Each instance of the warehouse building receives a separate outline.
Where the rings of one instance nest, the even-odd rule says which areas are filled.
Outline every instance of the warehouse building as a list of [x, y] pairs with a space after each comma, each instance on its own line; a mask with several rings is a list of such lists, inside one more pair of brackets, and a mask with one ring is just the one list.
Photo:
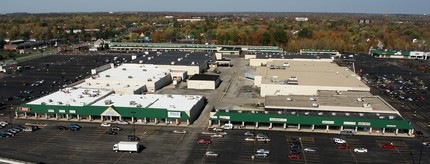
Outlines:
[[76, 86], [80, 88], [92, 88], [109, 89], [113, 91], [118, 94], [141, 94], [145, 92], [154, 92], [159, 89], [171, 83], [172, 79], [170, 72], [170, 70], [166, 69], [158, 68], [154, 66], [148, 66], [140, 64], [123, 64], [116, 67], [112, 64], [110, 69], [105, 70], [92, 75], [92, 77], [87, 79], [82, 83]]
[[189, 89], [212, 89], [212, 90], [217, 88], [221, 82], [220, 77], [219, 75], [198, 74], [197, 74], [193, 76], [187, 81], [188, 86], [186, 87]]
[[183, 125], [189, 125], [196, 119], [203, 109], [205, 105], [203, 96], [193, 95], [172, 95], [166, 94], [162, 95], [158, 94], [132, 95], [114, 94], [113, 90], [97, 89], [87, 89], [74, 87], [62, 89], [49, 95], [21, 105], [16, 111], [17, 118], [27, 118], [45, 120], [59, 120], [97, 122], [107, 121], [113, 122], [121, 120], [132, 122], [157, 124], [159, 123]]
[[265, 106], [263, 110], [239, 110], [217, 109], [212, 112], [209, 123], [211, 125], [216, 124], [221, 125], [226, 123], [230, 123], [245, 128], [264, 128], [284, 130], [294, 130], [308, 132], [333, 132], [337, 133], [344, 130], [349, 130], [355, 133], [368, 134], [379, 134], [383, 135], [387, 133], [398, 135], [402, 135], [409, 136], [413, 134], [413, 128], [410, 123], [402, 118], [398, 111], [378, 96], [374, 96], [367, 92], [352, 92], [330, 91], [319, 91], [318, 95], [310, 96], [301, 95], [281, 96], [267, 96], [265, 99]]
[[260, 87], [260, 94], [262, 97], [276, 95], [316, 95], [318, 90], [347, 91], [365, 91], [369, 92], [370, 88], [362, 82], [361, 83], [360, 77], [347, 68], [340, 67], [334, 63], [328, 62], [302, 61], [290, 61], [288, 62], [278, 61], [268, 62], [266, 67], [257, 67], [254, 79], [254, 86]]
[[428, 60], [430, 57], [430, 52], [416, 51], [403, 51], [384, 49], [385, 50], [379, 49], [369, 49], [369, 55], [376, 57], [387, 58], [404, 58], [417, 59], [421, 59]]
[[207, 52], [193, 52], [171, 51], [166, 52], [146, 52], [142, 54], [137, 55], [133, 62], [133, 63], [137, 63], [147, 65], [147, 66], [151, 65], [155, 66], [159, 68], [186, 72], [187, 76], [182, 79], [186, 79], [188, 75], [189, 76], [202, 73], [208, 69], [208, 62], [214, 60], [214, 54]]
[[279, 53], [261, 52], [258, 52], [254, 53], [249, 53], [245, 54], [245, 59], [249, 59], [249, 65], [258, 67], [259, 66], [266, 66], [268, 62], [281, 61], [285, 62], [292, 61], [315, 61], [328, 62], [332, 62], [334, 58], [331, 55], [327, 54], [305, 54]]
[[300, 54], [325, 54], [335, 56], [340, 56], [340, 52], [335, 50], [324, 50], [308, 49], [300, 49]]

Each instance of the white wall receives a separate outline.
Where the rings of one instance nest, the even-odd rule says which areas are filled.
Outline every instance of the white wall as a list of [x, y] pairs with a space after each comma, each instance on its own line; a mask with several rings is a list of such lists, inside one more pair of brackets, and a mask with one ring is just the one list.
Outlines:
[[187, 87], [189, 89], [216, 89], [216, 82], [212, 81], [196, 80], [188, 80]]
[[366, 87], [346, 87], [326, 86], [314, 86], [294, 85], [290, 85], [270, 84], [261, 84], [260, 94], [262, 97], [274, 95], [317, 95], [317, 91], [320, 90], [330, 90], [337, 91], [335, 90], [343, 91], [347, 91], [351, 90], [358, 91], [370, 91], [370, 88]]

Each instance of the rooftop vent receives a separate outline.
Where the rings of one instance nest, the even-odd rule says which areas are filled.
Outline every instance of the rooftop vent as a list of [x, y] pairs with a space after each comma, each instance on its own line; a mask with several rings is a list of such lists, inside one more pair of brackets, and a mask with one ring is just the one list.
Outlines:
[[171, 65], [175, 65], [175, 62], [173, 61], [172, 60]]
[[290, 97], [287, 97], [287, 101], [292, 101], [294, 100]]
[[341, 91], [337, 90], [336, 89], [336, 94], [339, 95], [343, 94], [342, 93]]
[[315, 107], [319, 107], [319, 104], [317, 103], [312, 103], [312, 106]]
[[151, 82], [153, 80], [150, 78], [146, 80], [149, 82]]
[[366, 108], [370, 108], [371, 106], [371, 104], [369, 103], [363, 103], [363, 107]]
[[310, 97], [309, 100], [312, 101], [316, 101], [316, 98], [314, 97]]
[[53, 100], [51, 99], [49, 99], [48, 102], [53, 102]]
[[360, 102], [364, 102], [365, 101], [364, 98], [357, 98], [357, 101]]
[[109, 105], [112, 104], [112, 100], [106, 100], [104, 101], [105, 105]]

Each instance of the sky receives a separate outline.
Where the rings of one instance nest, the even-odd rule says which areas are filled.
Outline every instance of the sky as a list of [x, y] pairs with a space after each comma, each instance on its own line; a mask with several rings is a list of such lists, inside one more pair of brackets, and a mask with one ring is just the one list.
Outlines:
[[29, 13], [78, 12], [101, 12], [138, 11], [142, 12], [149, 11], [153, 12], [162, 11], [185, 12], [318, 12], [341, 13], [366, 13], [389, 14], [430, 14], [430, 0], [2, 0], [0, 7], [0, 13], [28, 12]]

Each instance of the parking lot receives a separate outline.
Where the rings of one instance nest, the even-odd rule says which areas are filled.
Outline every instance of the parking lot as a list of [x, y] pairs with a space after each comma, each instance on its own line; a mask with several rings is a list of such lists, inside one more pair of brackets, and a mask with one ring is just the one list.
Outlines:
[[[352, 149], [336, 149], [336, 144], [332, 142], [332, 137], [340, 137], [337, 135], [329, 134], [265, 131], [250, 131], [255, 134], [260, 133], [266, 134], [271, 140], [270, 142], [259, 142], [245, 141], [244, 130], [228, 130], [222, 138], [211, 138], [209, 134], [202, 134], [203, 131], [211, 131], [198, 128], [186, 128], [187, 134], [175, 134], [172, 130], [184, 130], [178, 127], [136, 126], [136, 135], [140, 138], [140, 142], [145, 148], [138, 153], [119, 152], [115, 153], [112, 149], [113, 144], [127, 140], [127, 136], [133, 133], [133, 125], [117, 125], [124, 129], [116, 135], [108, 135], [104, 133], [109, 129], [98, 124], [80, 123], [82, 129], [76, 132], [56, 129], [59, 124], [67, 126], [69, 122], [39, 122], [47, 126], [41, 126], [40, 130], [33, 132], [20, 132], [13, 137], [0, 139], [1, 149], [0, 156], [10, 158], [33, 162], [56, 163], [60, 162], [65, 163], [287, 163], [329, 163], [335, 161], [339, 163], [413, 163], [413, 159], [418, 162], [421, 146], [421, 141], [415, 138], [391, 138], [364, 136], [357, 136], [343, 137]], [[302, 159], [289, 159], [288, 155], [292, 149], [289, 142], [292, 138], [300, 138], [301, 148], [297, 149], [302, 153]], [[426, 163], [430, 162], [430, 151], [429, 147], [424, 147], [421, 162]], [[271, 153], [266, 157], [251, 157], [259, 149], [267, 149]], [[202, 138], [213, 140], [211, 144], [197, 144], [196, 140]], [[353, 148], [364, 147], [368, 149], [368, 153], [354, 153]], [[220, 157], [206, 157], [204, 152], [211, 151], [218, 153]], [[382, 144], [393, 143], [395, 149], [383, 149]], [[312, 148], [317, 152], [303, 152], [303, 148]], [[18, 120], [19, 124], [24, 124], [25, 120]]]

